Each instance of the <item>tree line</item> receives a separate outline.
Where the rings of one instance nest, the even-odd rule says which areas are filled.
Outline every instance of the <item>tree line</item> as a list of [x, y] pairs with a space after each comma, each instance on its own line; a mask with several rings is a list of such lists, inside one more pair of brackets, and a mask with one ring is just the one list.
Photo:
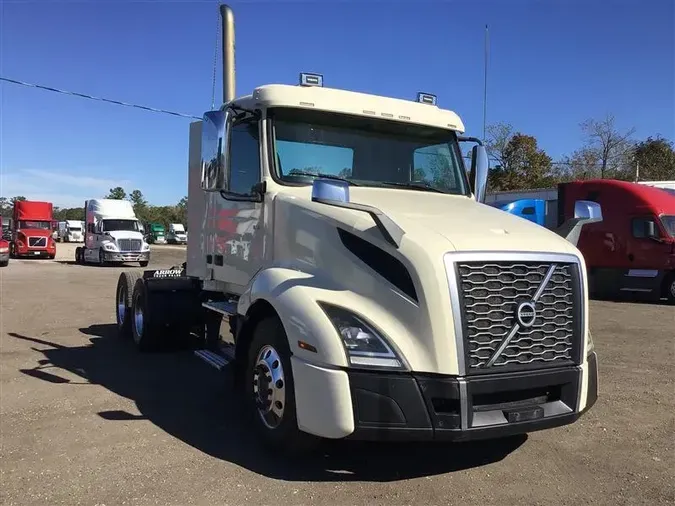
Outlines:
[[632, 181], [648, 181], [675, 180], [675, 150], [672, 142], [659, 135], [640, 140], [634, 138], [635, 128], [623, 130], [618, 128], [612, 114], [600, 120], [590, 119], [579, 124], [584, 142], [581, 147], [556, 162], [539, 146], [535, 137], [515, 130], [509, 123], [496, 123], [487, 128], [486, 143], [491, 169], [489, 174], [488, 191], [501, 191], [546, 188], [550, 188], [561, 182], [599, 178]]
[[[488, 191], [499, 191], [550, 188], [561, 182], [598, 178], [606, 178], [630, 181], [646, 181], [675, 180], [675, 149], [672, 142], [659, 135], [640, 140], [634, 138], [635, 128], [619, 129], [613, 115], [609, 114], [602, 119], [588, 119], [580, 124], [583, 143], [577, 150], [555, 162], [538, 144], [536, 137], [517, 130], [509, 123], [498, 123], [487, 126], [485, 143], [490, 160]], [[148, 203], [141, 191], [137, 189], [128, 194], [121, 186], [110, 189], [105, 198], [126, 199], [132, 202], [136, 215], [141, 221], [162, 223], [166, 226], [170, 223], [182, 223], [187, 226], [187, 197], [183, 197], [175, 206], [156, 206]], [[83, 207], [69, 208], [54, 207], [54, 220], [85, 220]], [[27, 200], [23, 195], [10, 198], [0, 197], [0, 215], [10, 217], [14, 200]]]

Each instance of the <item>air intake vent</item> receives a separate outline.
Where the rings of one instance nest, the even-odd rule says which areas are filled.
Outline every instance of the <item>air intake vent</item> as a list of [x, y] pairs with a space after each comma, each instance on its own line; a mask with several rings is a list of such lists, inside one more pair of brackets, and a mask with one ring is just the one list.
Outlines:
[[413, 281], [408, 270], [402, 262], [380, 248], [365, 240], [343, 229], [338, 228], [338, 233], [343, 244], [348, 250], [413, 301], [418, 302], [417, 296]]

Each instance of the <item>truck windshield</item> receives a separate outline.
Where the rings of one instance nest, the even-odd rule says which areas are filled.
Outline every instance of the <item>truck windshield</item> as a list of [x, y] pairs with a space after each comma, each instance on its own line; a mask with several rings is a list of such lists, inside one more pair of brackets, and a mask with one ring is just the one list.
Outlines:
[[134, 220], [122, 219], [111, 219], [109, 220], [103, 220], [102, 231], [106, 232], [115, 231], [139, 231], [138, 222]]
[[322, 174], [344, 178], [360, 186], [391, 187], [421, 190], [428, 189], [456, 195], [471, 195], [455, 131], [371, 118], [324, 112], [282, 108], [270, 110], [276, 159], [275, 174], [281, 182], [310, 184], [313, 174]]
[[19, 224], [19, 229], [36, 229], [51, 230], [51, 221], [41, 221], [25, 220], [21, 220], [17, 223]]
[[675, 215], [663, 215], [662, 217], [661, 215], [661, 220], [666, 230], [671, 237], [675, 237]]

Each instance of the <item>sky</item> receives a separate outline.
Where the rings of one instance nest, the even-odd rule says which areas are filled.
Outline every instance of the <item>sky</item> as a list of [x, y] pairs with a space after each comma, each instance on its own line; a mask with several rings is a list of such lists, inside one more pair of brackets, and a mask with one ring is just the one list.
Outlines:
[[[257, 85], [276, 83], [297, 84], [299, 72], [322, 72], [326, 86], [414, 100], [418, 90], [437, 94], [439, 106], [453, 110], [462, 117], [468, 134], [482, 136], [485, 24], [489, 25], [490, 52], [488, 70], [487, 123], [508, 122], [517, 130], [537, 137], [539, 144], [555, 160], [581, 146], [580, 122], [612, 113], [620, 129], [636, 128], [636, 138], [659, 135], [675, 141], [675, 3], [671, 0], [495, 0], [415, 2], [389, 1], [279, 1], [231, 1], [235, 17], [237, 95], [249, 94]], [[0, 0], [0, 76], [7, 78], [198, 116], [211, 108], [216, 28], [218, 21], [217, 1]], [[141, 190], [152, 204], [171, 205], [187, 194], [188, 131], [190, 119], [102, 103], [0, 81], [0, 195], [51, 201], [58, 206], [79, 206], [88, 198], [103, 196], [112, 186]], [[221, 77], [217, 71], [216, 106], [220, 105]]]

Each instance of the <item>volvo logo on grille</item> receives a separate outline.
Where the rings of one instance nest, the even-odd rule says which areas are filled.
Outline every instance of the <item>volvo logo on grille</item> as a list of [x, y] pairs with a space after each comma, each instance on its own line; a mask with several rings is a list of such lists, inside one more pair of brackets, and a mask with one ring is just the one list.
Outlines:
[[516, 318], [518, 323], [522, 326], [527, 328], [531, 327], [534, 323], [536, 318], [536, 310], [533, 302], [522, 302], [517, 306], [516, 313]]

